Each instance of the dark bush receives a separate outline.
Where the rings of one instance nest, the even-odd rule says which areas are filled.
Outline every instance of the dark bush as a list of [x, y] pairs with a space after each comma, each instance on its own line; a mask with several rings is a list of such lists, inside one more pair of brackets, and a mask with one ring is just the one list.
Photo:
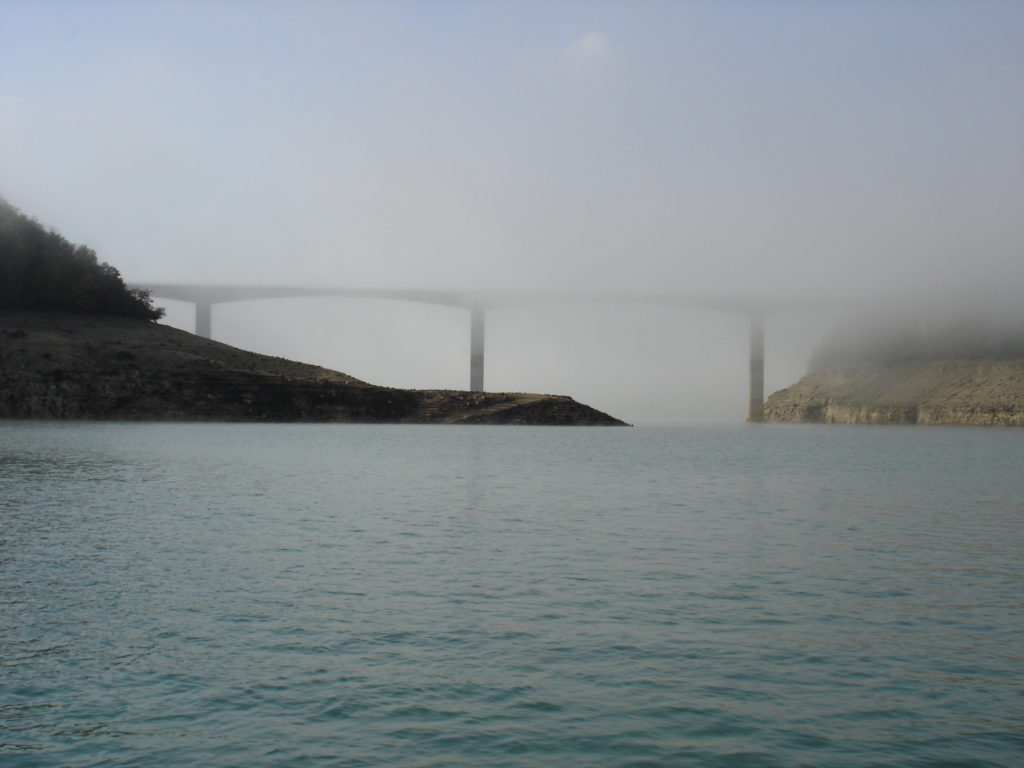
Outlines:
[[148, 292], [127, 287], [117, 269], [97, 259], [96, 253], [86, 246], [72, 244], [55, 231], [47, 229], [0, 198], [0, 310], [49, 310], [133, 317], [155, 321], [163, 315], [163, 310], [153, 306]]

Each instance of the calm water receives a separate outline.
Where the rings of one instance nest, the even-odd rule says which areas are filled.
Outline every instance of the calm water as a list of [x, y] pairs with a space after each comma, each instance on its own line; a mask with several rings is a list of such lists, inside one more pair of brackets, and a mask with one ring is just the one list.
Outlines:
[[1024, 764], [1024, 430], [911, 427], [755, 427], [652, 429], [0, 423], [0, 766], [246, 766], [1019, 766]]

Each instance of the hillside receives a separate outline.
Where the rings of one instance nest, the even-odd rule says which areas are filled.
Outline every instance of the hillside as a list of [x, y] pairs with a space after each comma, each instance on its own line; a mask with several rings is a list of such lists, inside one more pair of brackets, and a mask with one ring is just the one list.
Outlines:
[[480, 393], [440, 390], [406, 390], [375, 386], [336, 371], [245, 351], [145, 320], [101, 315], [0, 311], [0, 418], [162, 420], [527, 424], [574, 425], [623, 425], [621, 421], [562, 395]]
[[811, 358], [810, 372], [795, 384], [771, 395], [765, 403], [765, 420], [773, 421], [882, 424], [943, 424], [1024, 426], [1024, 313], [1018, 301], [965, 295], [901, 305], [879, 306], [846, 318], [823, 340]]
[[765, 418], [769, 421], [878, 424], [890, 423], [1024, 426], [1024, 360], [990, 359], [955, 359], [899, 362], [890, 364], [876, 363], [833, 367], [811, 372], [794, 385], [771, 395], [765, 403]]

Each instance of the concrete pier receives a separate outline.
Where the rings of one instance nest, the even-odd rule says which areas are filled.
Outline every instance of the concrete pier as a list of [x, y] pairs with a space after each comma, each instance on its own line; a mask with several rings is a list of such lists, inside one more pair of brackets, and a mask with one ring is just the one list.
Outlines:
[[750, 363], [749, 373], [750, 391], [748, 417], [748, 423], [759, 423], [764, 421], [764, 316], [760, 314], [750, 316]]
[[212, 339], [212, 302], [195, 301], [195, 334], [203, 338]]
[[485, 313], [483, 309], [477, 308], [471, 308], [470, 347], [470, 391], [477, 392], [484, 392], [484, 346], [485, 324]]

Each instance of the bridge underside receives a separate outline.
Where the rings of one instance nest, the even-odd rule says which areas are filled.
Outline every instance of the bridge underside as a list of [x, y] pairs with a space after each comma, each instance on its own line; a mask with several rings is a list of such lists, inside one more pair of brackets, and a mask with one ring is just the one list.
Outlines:
[[[750, 322], [749, 363], [749, 400], [747, 422], [758, 423], [764, 421], [764, 364], [765, 358], [764, 329], [765, 315], [757, 312], [748, 315]], [[484, 392], [485, 334], [485, 309], [473, 306], [470, 310], [470, 371], [469, 390], [475, 392]], [[195, 334], [205, 338], [212, 338], [212, 309], [215, 302], [207, 300], [196, 300], [195, 305]]]

